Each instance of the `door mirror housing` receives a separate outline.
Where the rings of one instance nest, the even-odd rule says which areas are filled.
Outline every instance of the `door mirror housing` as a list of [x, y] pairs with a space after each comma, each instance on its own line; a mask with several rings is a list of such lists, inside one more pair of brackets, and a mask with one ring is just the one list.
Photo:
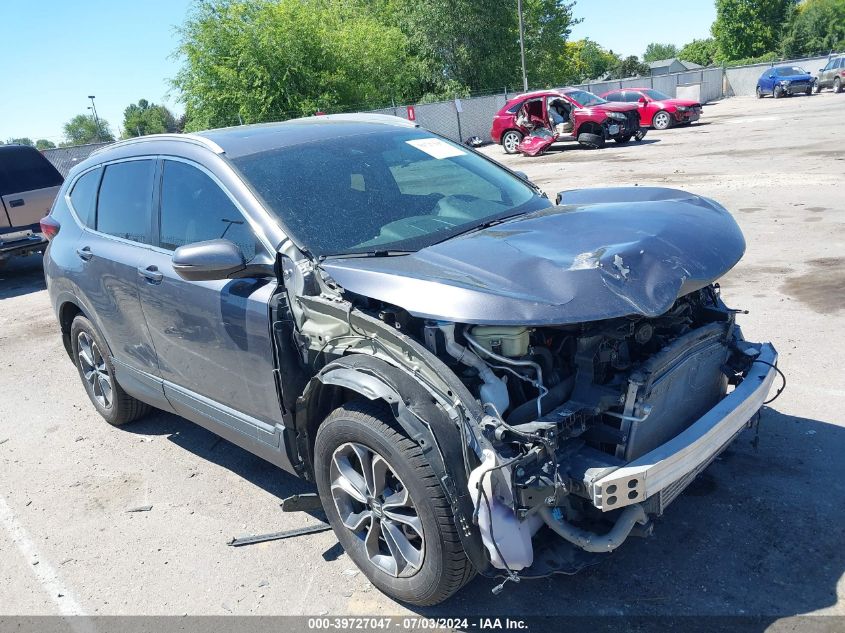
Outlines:
[[641, 96], [638, 100], [638, 103], [641, 105], [645, 105], [649, 102], [648, 101], [645, 97]]
[[216, 239], [182, 246], [175, 250], [172, 257], [172, 265], [175, 272], [182, 278], [188, 281], [200, 281], [219, 280], [231, 278], [247, 268], [243, 253], [237, 245], [227, 239]]

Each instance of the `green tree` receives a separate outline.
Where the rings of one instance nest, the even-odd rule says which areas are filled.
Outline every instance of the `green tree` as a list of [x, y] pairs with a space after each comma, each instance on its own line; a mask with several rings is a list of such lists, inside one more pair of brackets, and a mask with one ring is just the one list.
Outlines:
[[6, 141], [7, 144], [14, 144], [30, 146], [34, 146], [34, 143], [31, 138], [27, 137], [20, 137], [16, 138], [11, 138]]
[[101, 118], [99, 120], [99, 129], [93, 117], [83, 114], [79, 114], [74, 117], [64, 125], [64, 133], [66, 140], [61, 146], [67, 146], [110, 141], [114, 141], [114, 136], [107, 121]]
[[649, 67], [645, 64], [641, 62], [637, 56], [632, 55], [618, 61], [618, 62], [611, 71], [611, 78], [618, 79], [648, 75], [650, 71]]
[[715, 40], [711, 38], [706, 39], [696, 39], [688, 43], [680, 49], [677, 55], [679, 59], [704, 66], [712, 65], [716, 60], [717, 49]]
[[717, 47], [717, 57], [719, 61], [729, 61], [737, 59], [762, 55], [778, 48], [782, 34], [783, 25], [790, 17], [795, 5], [796, 0], [716, 0], [717, 17], [711, 28]]
[[35, 143], [35, 147], [39, 150], [51, 149], [56, 147], [55, 143], [52, 142], [46, 139], [38, 139]]
[[783, 39], [782, 52], [785, 57], [794, 57], [805, 56], [845, 49], [845, 0], [807, 0], [798, 5]]
[[344, 108], [365, 108], [382, 106], [393, 98], [400, 102], [420, 94], [419, 65], [408, 53], [408, 39], [399, 28], [386, 23], [373, 11], [362, 11], [360, 2], [340, 0], [206, 0], [197, 3], [180, 29], [181, 40], [177, 53], [184, 63], [172, 84], [179, 89], [186, 107], [186, 129], [193, 130], [216, 126], [277, 120]]
[[663, 60], [673, 58], [678, 56], [678, 48], [673, 44], [649, 43], [643, 55], [643, 62], [648, 63], [659, 60]]
[[141, 99], [135, 104], [131, 104], [125, 109], [123, 125], [125, 138], [159, 133], [179, 131], [176, 117], [164, 106], [151, 103], [145, 99]]

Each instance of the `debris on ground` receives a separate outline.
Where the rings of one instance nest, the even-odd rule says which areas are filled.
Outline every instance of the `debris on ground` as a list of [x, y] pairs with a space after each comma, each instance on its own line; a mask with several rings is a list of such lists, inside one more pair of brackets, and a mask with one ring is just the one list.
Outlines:
[[227, 545], [236, 547], [275, 540], [279, 540], [299, 536], [327, 531], [331, 529], [329, 523], [321, 523], [291, 530], [260, 535], [236, 537], [231, 538], [227, 543]]
[[127, 509], [126, 512], [128, 513], [143, 512], [147, 512], [151, 510], [152, 510], [153, 506], [151, 505], [143, 505], [145, 506], [140, 506]]

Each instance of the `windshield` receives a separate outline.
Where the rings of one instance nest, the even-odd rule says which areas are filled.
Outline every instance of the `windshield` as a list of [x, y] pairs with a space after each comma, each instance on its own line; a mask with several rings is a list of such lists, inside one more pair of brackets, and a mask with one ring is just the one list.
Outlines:
[[641, 92], [647, 96], [647, 97], [653, 100], [660, 101], [671, 99], [671, 97], [659, 91], [651, 89], [648, 89]]
[[782, 77], [787, 76], [800, 75], [807, 74], [806, 71], [798, 67], [781, 67], [775, 69], [775, 74]]
[[264, 202], [267, 209], [276, 215], [293, 239], [316, 256], [389, 251], [415, 251], [488, 222], [549, 206], [550, 202], [517, 177], [467, 149], [423, 131], [389, 128], [385, 131], [316, 141], [233, 158], [233, 163]]
[[596, 95], [586, 91], [580, 90], [573, 90], [565, 92], [567, 96], [576, 102], [579, 106], [586, 107], [604, 104], [608, 102], [607, 101]]

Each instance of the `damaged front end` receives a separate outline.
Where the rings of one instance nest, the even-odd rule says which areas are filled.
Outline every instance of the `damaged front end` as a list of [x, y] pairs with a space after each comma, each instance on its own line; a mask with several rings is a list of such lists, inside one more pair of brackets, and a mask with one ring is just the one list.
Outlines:
[[588, 554], [612, 552], [631, 534], [647, 534], [652, 522], [741, 431], [762, 406], [776, 373], [777, 354], [771, 345], [747, 343], [714, 282], [734, 266], [744, 252], [744, 240], [730, 214], [711, 200], [668, 189], [624, 188], [566, 192], [557, 197], [560, 204], [399, 257], [332, 257], [315, 266], [307, 259], [287, 261], [284, 273], [291, 314], [277, 320], [290, 322], [286, 364], [317, 369], [307, 384], [282, 385], [282, 401], [296, 412], [297, 443], [304, 472], [313, 435], [307, 421], [320, 419], [350, 391], [387, 402], [408, 435], [420, 445], [448, 495], [465, 550], [480, 572], [492, 568], [529, 576], [574, 572], [594, 561]]

